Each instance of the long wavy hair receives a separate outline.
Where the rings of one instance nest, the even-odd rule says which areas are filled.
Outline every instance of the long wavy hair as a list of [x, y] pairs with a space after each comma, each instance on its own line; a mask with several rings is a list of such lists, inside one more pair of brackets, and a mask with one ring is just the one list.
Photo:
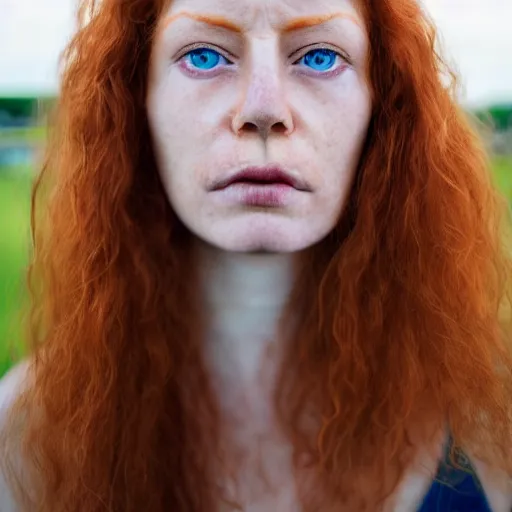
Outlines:
[[[512, 475], [512, 400], [511, 347], [504, 321], [511, 266], [505, 205], [493, 188], [486, 154], [470, 122], [454, 100], [453, 77], [437, 53], [434, 27], [415, 0], [361, 0], [372, 46], [368, 66], [374, 106], [369, 131], [349, 202], [333, 234], [308, 252], [284, 318], [295, 316], [274, 402], [278, 416], [295, 449], [297, 467], [307, 461], [318, 491], [339, 501], [342, 510], [371, 510], [395, 487], [409, 461], [413, 425], [446, 425], [457, 446], [470, 447], [475, 455]], [[62, 85], [44, 166], [33, 191], [33, 260], [28, 274], [33, 301], [30, 328], [31, 381], [13, 407], [5, 437], [23, 461], [22, 475], [16, 462], [2, 459], [23, 510], [32, 512], [173, 511], [211, 512], [220, 498], [213, 471], [222, 458], [221, 419], [202, 359], [200, 318], [195, 293], [195, 267], [189, 253], [190, 235], [173, 213], [160, 181], [152, 149], [145, 109], [148, 68], [152, 40], [168, 0], [84, 0], [79, 12], [80, 28], [65, 52]], [[304, 510], [314, 509], [314, 496], [302, 493]], [[372, 494], [362, 482], [381, 482]]]

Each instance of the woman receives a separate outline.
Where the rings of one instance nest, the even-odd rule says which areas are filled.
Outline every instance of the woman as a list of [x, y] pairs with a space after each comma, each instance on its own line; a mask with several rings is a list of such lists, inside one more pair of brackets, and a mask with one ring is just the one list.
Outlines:
[[44, 512], [77, 511], [362, 511], [470, 510], [504, 512], [511, 509], [511, 351], [498, 311], [508, 290], [510, 259], [504, 249], [500, 202], [490, 184], [486, 157], [467, 120], [444, 85], [444, 66], [434, 50], [433, 28], [414, 0], [173, 0], [105, 0], [83, 4], [81, 28], [68, 49], [57, 116], [46, 165], [34, 191], [34, 258], [30, 274], [33, 292], [32, 359], [4, 381], [3, 469], [12, 502], [1, 509]]

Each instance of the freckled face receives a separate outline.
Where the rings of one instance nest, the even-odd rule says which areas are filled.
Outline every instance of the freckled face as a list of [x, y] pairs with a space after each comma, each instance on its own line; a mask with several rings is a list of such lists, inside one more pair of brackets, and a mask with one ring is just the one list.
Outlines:
[[182, 221], [197, 237], [224, 250], [288, 252], [301, 250], [321, 240], [333, 229], [345, 205], [359, 159], [371, 114], [371, 100], [367, 74], [368, 37], [363, 20], [353, 0], [174, 0], [161, 20], [152, 53], [148, 87], [147, 112], [160, 173], [171, 204]]

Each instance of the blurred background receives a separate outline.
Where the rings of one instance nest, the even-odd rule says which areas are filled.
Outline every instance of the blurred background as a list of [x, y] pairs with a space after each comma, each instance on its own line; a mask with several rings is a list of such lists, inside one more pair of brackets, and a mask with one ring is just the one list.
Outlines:
[[[23, 336], [22, 306], [26, 303], [25, 274], [29, 252], [29, 221], [31, 185], [46, 138], [45, 113], [59, 95], [58, 75], [58, 57], [74, 30], [75, 0], [0, 0], [0, 377], [20, 355], [17, 349]], [[509, 25], [512, 18], [512, 0], [420, 0], [438, 26], [442, 53], [461, 78], [460, 101], [468, 112], [491, 123], [492, 131], [485, 136], [493, 159], [492, 175], [501, 191], [512, 202], [512, 32]]]

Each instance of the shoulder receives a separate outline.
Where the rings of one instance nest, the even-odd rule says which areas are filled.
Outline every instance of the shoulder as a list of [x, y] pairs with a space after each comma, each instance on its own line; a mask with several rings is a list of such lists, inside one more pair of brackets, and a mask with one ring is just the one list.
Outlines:
[[0, 421], [3, 420], [8, 410], [22, 390], [23, 390], [27, 383], [30, 365], [29, 361], [25, 361], [20, 363], [7, 372], [0, 380]]
[[[469, 492], [467, 482], [473, 482], [470, 488], [475, 488], [474, 483], [476, 482], [476, 490], [479, 495], [483, 492], [490, 512], [512, 512], [512, 480], [508, 474], [492, 465], [485, 462], [475, 455], [475, 451], [470, 447], [465, 446], [461, 448], [457, 448], [454, 454], [455, 458], [454, 462], [448, 459], [448, 454], [451, 450], [452, 444], [451, 436], [448, 436], [448, 441], [445, 445], [444, 454], [440, 468], [443, 468], [437, 474], [441, 476], [442, 480], [459, 489], [459, 492], [464, 493]], [[453, 482], [452, 476], [455, 476], [456, 482]], [[459, 482], [462, 487], [457, 487]], [[467, 478], [469, 474], [472, 478]]]
[[493, 512], [510, 512], [512, 509], [512, 482], [508, 476], [485, 463], [477, 458], [472, 457], [471, 462], [481, 483], [490, 506]]
[[[8, 446], [3, 443], [5, 439], [1, 435], [4, 431], [8, 418], [8, 414], [11, 407], [16, 399], [28, 383], [30, 365], [27, 360], [15, 366], [5, 375], [0, 379], [0, 438], [3, 442], [0, 446], [4, 458], [9, 450]], [[0, 512], [14, 512], [19, 509], [14, 503], [14, 499], [7, 481], [5, 470], [5, 466], [2, 465], [0, 460]], [[4, 448], [8, 451], [3, 452]]]

